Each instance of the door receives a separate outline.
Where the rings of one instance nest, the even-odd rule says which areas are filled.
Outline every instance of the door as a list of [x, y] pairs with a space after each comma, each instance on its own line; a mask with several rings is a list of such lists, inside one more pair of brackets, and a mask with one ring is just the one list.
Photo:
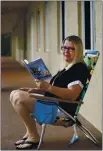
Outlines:
[[11, 34], [9, 33], [5, 34], [2, 34], [1, 37], [1, 56], [5, 56], [10, 57], [11, 55]]

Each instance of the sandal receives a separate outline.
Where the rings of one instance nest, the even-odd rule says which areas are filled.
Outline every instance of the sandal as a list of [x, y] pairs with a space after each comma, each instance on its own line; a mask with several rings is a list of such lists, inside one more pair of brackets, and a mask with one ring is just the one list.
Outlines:
[[23, 139], [16, 141], [18, 142], [13, 143], [16, 145], [19, 145], [23, 143], [24, 143], [24, 141], [28, 138], [26, 137], [22, 138]]
[[16, 145], [16, 149], [25, 150], [30, 149], [28, 150], [33, 149], [37, 149], [37, 147], [39, 143], [40, 142], [34, 142], [28, 141], [24, 141], [23, 143], [17, 146]]

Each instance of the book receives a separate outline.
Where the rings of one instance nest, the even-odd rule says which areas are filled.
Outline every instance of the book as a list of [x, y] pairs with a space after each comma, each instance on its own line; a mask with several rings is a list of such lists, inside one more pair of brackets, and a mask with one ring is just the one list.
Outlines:
[[30, 73], [33, 78], [33, 79], [46, 80], [53, 78], [52, 77], [51, 73], [50, 72], [42, 59], [43, 58], [38, 58], [35, 60], [30, 62], [27, 60], [26, 59], [22, 60], [22, 61], [27, 69]]

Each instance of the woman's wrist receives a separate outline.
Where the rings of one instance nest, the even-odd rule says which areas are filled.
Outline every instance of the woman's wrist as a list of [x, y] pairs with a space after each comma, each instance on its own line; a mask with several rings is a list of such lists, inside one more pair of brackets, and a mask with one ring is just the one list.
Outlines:
[[53, 86], [50, 84], [49, 85], [46, 91], [49, 92], [51, 92]]

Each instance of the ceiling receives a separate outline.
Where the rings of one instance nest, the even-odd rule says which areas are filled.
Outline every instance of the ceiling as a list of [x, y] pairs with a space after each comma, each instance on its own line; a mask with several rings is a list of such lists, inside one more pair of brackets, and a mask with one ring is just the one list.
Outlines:
[[5, 33], [12, 32], [12, 30], [16, 25], [18, 21], [18, 20], [20, 17], [21, 13], [25, 12], [23, 11], [27, 9], [29, 5], [32, 1], [1, 1], [1, 33]]
[[7, 13], [17, 13], [22, 10], [23, 10], [28, 7], [28, 6], [30, 2], [31, 1], [1, 1], [1, 11], [2, 15], [5, 15]]

